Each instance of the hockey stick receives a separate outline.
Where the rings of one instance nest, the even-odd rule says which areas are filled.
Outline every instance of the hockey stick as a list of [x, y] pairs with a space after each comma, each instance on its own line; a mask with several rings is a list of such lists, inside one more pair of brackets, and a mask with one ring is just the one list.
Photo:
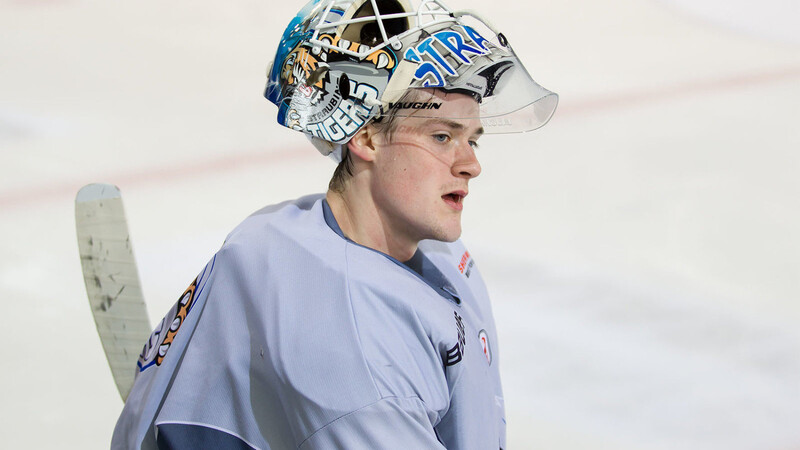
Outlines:
[[77, 236], [83, 274], [90, 306], [112, 375], [122, 399], [126, 400], [133, 384], [138, 357], [152, 330], [149, 321], [143, 297], [119, 189], [111, 184], [89, 184], [78, 191], [75, 202]]

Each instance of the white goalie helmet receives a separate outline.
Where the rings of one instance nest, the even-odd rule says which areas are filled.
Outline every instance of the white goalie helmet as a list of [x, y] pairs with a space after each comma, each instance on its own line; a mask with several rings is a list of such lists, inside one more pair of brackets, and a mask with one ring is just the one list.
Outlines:
[[[402, 102], [406, 93], [413, 89], [432, 88], [471, 94], [480, 103], [479, 114], [485, 133], [510, 133], [534, 130], [546, 124], [555, 111], [559, 96], [536, 84], [519, 60], [505, 37], [475, 12], [451, 10], [438, 0], [312, 0], [303, 7], [285, 30], [272, 65], [269, 69], [265, 97], [278, 106], [278, 123], [307, 134], [320, 152], [338, 161], [342, 159], [342, 147], [356, 132], [370, 121], [387, 113], [420, 117], [441, 105], [434, 102]], [[451, 119], [469, 119], [473, 117], [454, 117]]]

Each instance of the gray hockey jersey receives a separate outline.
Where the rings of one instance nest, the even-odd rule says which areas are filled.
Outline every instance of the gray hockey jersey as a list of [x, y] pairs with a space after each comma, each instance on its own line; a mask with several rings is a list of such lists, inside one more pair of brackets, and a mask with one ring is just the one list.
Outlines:
[[265, 208], [240, 224], [155, 330], [139, 358], [137, 378], [113, 434], [112, 448], [148, 448], [369, 449], [496, 449], [505, 447], [505, 417], [498, 367], [497, 338], [487, 293], [474, 261], [460, 242], [423, 241], [412, 260], [404, 264], [384, 254], [357, 244], [344, 237], [321, 194]]

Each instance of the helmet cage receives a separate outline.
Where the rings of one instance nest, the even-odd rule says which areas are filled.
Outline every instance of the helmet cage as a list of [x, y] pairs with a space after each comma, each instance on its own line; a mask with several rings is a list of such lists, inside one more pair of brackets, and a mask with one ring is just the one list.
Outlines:
[[[386, 14], [380, 14], [376, 0], [367, 0], [375, 11], [375, 15], [346, 19], [334, 19], [338, 15], [331, 12], [336, 2], [329, 2], [324, 11], [318, 16], [321, 22], [316, 27], [308, 42], [312, 45], [331, 50], [336, 49], [343, 53], [359, 59], [364, 59], [372, 53], [389, 45], [398, 49], [402, 40], [407, 36], [424, 29], [448, 23], [457, 23], [459, 17], [469, 15], [477, 18], [488, 25], [487, 21], [471, 11], [452, 11], [439, 0], [422, 0], [416, 11]], [[320, 34], [334, 30], [338, 30], [338, 35], [346, 27], [354, 24], [367, 23], [375, 21], [381, 33], [382, 42], [375, 46], [360, 46], [357, 52], [341, 47], [335, 48], [330, 43], [319, 39]], [[414, 19], [409, 22], [416, 24], [399, 34], [388, 36], [384, 22], [392, 19]]]

